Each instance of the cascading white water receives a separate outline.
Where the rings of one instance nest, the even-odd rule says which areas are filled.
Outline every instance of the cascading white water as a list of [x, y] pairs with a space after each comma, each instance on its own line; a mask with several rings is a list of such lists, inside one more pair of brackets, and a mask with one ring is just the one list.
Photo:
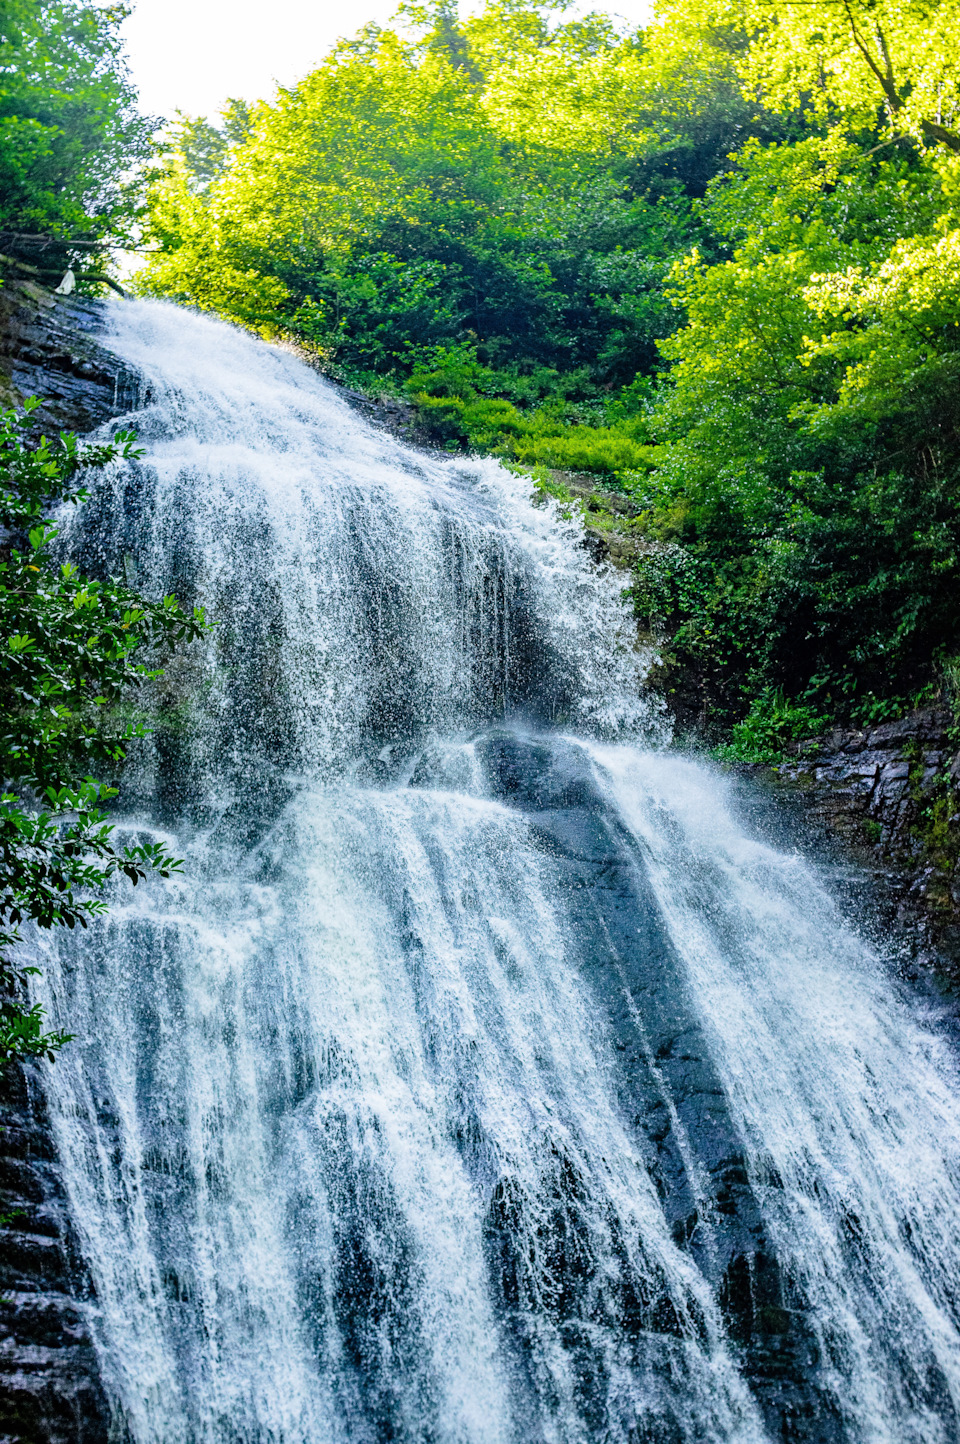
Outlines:
[[960, 1085], [951, 1056], [886, 982], [879, 962], [842, 924], [813, 871], [744, 835], [712, 771], [639, 745], [656, 728], [614, 579], [588, 563], [574, 523], [532, 503], [524, 483], [493, 464], [419, 457], [363, 423], [296, 358], [171, 306], [116, 306], [109, 345], [143, 379], [133, 418], [148, 456], [104, 479], [66, 538], [85, 565], [133, 575], [142, 589], [204, 602], [218, 624], [205, 647], [173, 667], [154, 702], [158, 729], [125, 780], [129, 828], [163, 829], [187, 860], [182, 880], [116, 896], [109, 917], [79, 940], [44, 939], [39, 998], [78, 1038], [49, 1073], [50, 1110], [72, 1217], [93, 1288], [88, 1315], [119, 1426], [138, 1444], [752, 1444], [771, 1439], [940, 1444], [957, 1437], [960, 1414]]
[[855, 1440], [925, 1441], [956, 1438], [960, 1411], [960, 1338], [956, 1332], [960, 1267], [960, 1165], [957, 1068], [942, 1043], [899, 1006], [874, 959], [844, 927], [803, 861], [756, 844], [734, 824], [714, 778], [675, 760], [600, 747], [593, 754], [612, 801], [642, 848], [655, 895], [713, 1041], [713, 1049], [777, 1253], [804, 1300], [839, 1410]]

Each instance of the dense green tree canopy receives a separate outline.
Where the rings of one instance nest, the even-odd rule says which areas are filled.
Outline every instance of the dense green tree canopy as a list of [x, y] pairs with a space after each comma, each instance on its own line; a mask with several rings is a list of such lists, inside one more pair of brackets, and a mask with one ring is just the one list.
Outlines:
[[772, 0], [684, 0], [681, 5], [669, 0], [664, 9], [676, 27], [684, 29], [693, 22], [727, 30], [750, 38], [738, 57], [737, 70], [745, 86], [778, 108], [811, 107], [818, 118], [831, 123], [839, 120], [858, 129], [878, 126], [891, 135], [909, 134], [920, 143], [942, 144], [960, 152], [960, 38], [957, 9], [949, 0]]
[[50, 237], [93, 243], [126, 235], [135, 210], [129, 189], [133, 169], [147, 157], [152, 127], [137, 114], [134, 94], [122, 58], [119, 26], [127, 12], [122, 5], [96, 5], [77, 0], [0, 0], [0, 250], [56, 269], [72, 255], [69, 244], [49, 245]]
[[553, 25], [536, 5], [495, 5], [460, 27], [447, 9], [423, 15], [413, 34], [370, 28], [337, 50], [299, 86], [254, 109], [238, 142], [228, 142], [229, 119], [219, 138], [220, 175], [211, 176], [209, 158], [219, 143], [211, 136], [198, 165], [197, 124], [184, 126], [153, 196], [152, 231], [163, 250], [143, 275], [142, 287], [227, 314], [268, 333], [289, 331], [346, 374], [403, 377], [437, 358], [436, 348], [460, 347], [501, 378], [505, 394], [544, 367], [568, 375], [582, 369], [581, 392], [627, 383], [656, 361], [655, 340], [672, 322], [661, 284], [672, 257], [688, 244], [696, 228], [681, 181], [681, 151], [701, 182], [719, 165], [716, 131], [733, 143], [750, 114], [722, 57], [677, 83], [673, 115], [663, 102], [671, 80], [655, 73], [637, 37], [622, 37], [602, 15]]

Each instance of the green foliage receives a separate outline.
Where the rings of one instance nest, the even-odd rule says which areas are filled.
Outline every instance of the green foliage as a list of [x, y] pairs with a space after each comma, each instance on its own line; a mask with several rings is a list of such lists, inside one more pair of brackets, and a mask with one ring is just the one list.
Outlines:
[[[947, 167], [941, 157], [864, 155], [861, 147], [834, 132], [786, 145], [744, 147], [731, 174], [713, 185], [705, 211], [731, 256], [705, 266], [694, 252], [674, 271], [673, 288], [687, 323], [661, 346], [675, 366], [651, 424], [661, 444], [648, 521], [650, 531], [680, 547], [684, 569], [648, 604], [662, 633], [670, 635], [675, 663], [695, 671], [717, 721], [734, 721], [749, 698], [771, 685], [854, 721], [919, 691], [957, 644], [955, 579], [960, 541], [960, 448], [957, 429], [958, 331], [951, 318], [958, 277], [944, 262], [945, 241], [953, 236]], [[826, 334], [819, 323], [829, 311], [841, 328]]]
[[815, 735], [824, 730], [828, 722], [811, 707], [791, 703], [781, 691], [768, 689], [754, 699], [746, 716], [731, 728], [731, 741], [715, 748], [715, 756], [724, 761], [771, 765], [781, 761], [789, 744]]
[[85, 242], [84, 256], [112, 237], [126, 236], [137, 209], [130, 188], [131, 172], [148, 154], [151, 126], [136, 113], [135, 98], [121, 54], [119, 27], [127, 12], [122, 5], [98, 5], [78, 0], [2, 0], [0, 7], [0, 228], [3, 252], [23, 256], [54, 272], [79, 252], [68, 244], [71, 239]]
[[99, 892], [115, 873], [135, 883], [152, 871], [166, 877], [181, 866], [161, 843], [143, 842], [116, 848], [103, 807], [117, 791], [91, 775], [92, 768], [115, 771], [124, 760], [128, 743], [145, 733], [142, 723], [118, 723], [115, 704], [131, 687], [160, 674], [156, 666], [143, 661], [199, 636], [205, 627], [202, 612], [186, 615], [173, 596], [152, 603], [115, 580], [95, 581], [81, 575], [71, 562], [57, 563], [51, 550], [58, 530], [43, 517], [56, 503], [85, 501], [82, 473], [137, 454], [131, 434], [119, 433], [111, 445], [82, 448], [71, 434], [30, 449], [26, 441], [39, 402], [30, 400], [21, 415], [11, 410], [0, 416], [0, 521], [10, 536], [0, 563], [0, 742], [0, 1063], [20, 1056], [51, 1055], [66, 1040], [63, 1033], [44, 1033], [41, 1009], [25, 1004], [24, 984], [31, 970], [19, 960], [20, 927], [26, 922], [45, 928], [82, 926], [105, 909]]
[[[475, 347], [450, 349], [437, 347], [428, 368], [414, 370], [404, 389], [417, 405], [422, 427], [431, 440], [454, 451], [466, 448], [498, 455], [533, 468], [544, 467], [610, 476], [626, 470], [641, 471], [652, 465], [653, 450], [646, 444], [647, 432], [642, 416], [614, 415], [609, 423], [583, 424], [578, 414], [585, 408], [562, 399], [562, 378], [553, 371], [523, 379], [490, 371], [475, 360]], [[554, 397], [530, 405], [538, 383], [545, 390], [554, 390]], [[492, 389], [500, 395], [484, 394]]]
[[[244, 129], [181, 123], [151, 196], [151, 233], [161, 250], [140, 275], [139, 289], [215, 310], [266, 335], [290, 335], [313, 350], [333, 375], [370, 390], [387, 385], [413, 398], [428, 434], [442, 446], [496, 451], [525, 461], [606, 473], [646, 464], [629, 429], [605, 410], [636, 377], [662, 365], [655, 342], [677, 323], [663, 285], [671, 264], [699, 234], [693, 195], [723, 163], [716, 136], [734, 141], [751, 115], [720, 52], [691, 79], [678, 65], [658, 71], [636, 37], [623, 37], [603, 15], [559, 22], [548, 7], [520, 0], [459, 23], [450, 6], [406, 7], [407, 31], [369, 29], [339, 48], [297, 87], [246, 114]], [[703, 142], [701, 109], [710, 109], [712, 146]], [[590, 440], [585, 431], [599, 425], [607, 433]]]
[[960, 11], [955, 0], [842, 0], [804, 0], [804, 4], [748, 0], [670, 0], [664, 10], [685, 26], [691, 23], [723, 28], [751, 39], [737, 55], [737, 70], [748, 91], [760, 91], [775, 105], [790, 108], [803, 104], [828, 123], [840, 116], [849, 127], [879, 127], [884, 135], [906, 135], [923, 144], [942, 144], [960, 151]]

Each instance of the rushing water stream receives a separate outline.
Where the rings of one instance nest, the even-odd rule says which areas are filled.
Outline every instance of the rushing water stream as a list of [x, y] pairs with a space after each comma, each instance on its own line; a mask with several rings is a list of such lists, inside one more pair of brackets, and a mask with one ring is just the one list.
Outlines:
[[840, 918], [813, 867], [748, 835], [714, 771], [659, 750], [615, 582], [587, 562], [573, 522], [531, 504], [526, 485], [493, 464], [421, 457], [365, 425], [296, 358], [175, 307], [136, 302], [114, 308], [110, 346], [129, 366], [144, 460], [104, 477], [66, 538], [82, 562], [206, 605], [218, 626], [160, 684], [157, 731], [126, 779], [127, 827], [164, 833], [187, 860], [182, 880], [117, 894], [109, 917], [84, 937], [46, 946], [39, 996], [77, 1039], [50, 1072], [50, 1107], [71, 1213], [94, 1290], [88, 1309], [105, 1385], [134, 1444], [750, 1444], [761, 1441], [945, 1444], [960, 1438], [960, 1083], [950, 1051]]

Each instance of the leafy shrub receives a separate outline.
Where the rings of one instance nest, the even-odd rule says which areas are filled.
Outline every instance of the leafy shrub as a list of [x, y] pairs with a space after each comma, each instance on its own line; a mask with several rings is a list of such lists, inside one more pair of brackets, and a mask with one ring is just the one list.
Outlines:
[[512, 442], [509, 448], [513, 456], [520, 461], [543, 464], [557, 469], [602, 474], [613, 474], [625, 470], [636, 470], [650, 464], [650, 448], [640, 445], [630, 437], [612, 428], [572, 427], [552, 434], [523, 436]]
[[143, 724], [123, 721], [113, 705], [134, 686], [161, 673], [140, 659], [145, 651], [156, 654], [199, 636], [206, 626], [201, 610], [186, 614], [173, 596], [150, 602], [117, 580], [98, 581], [82, 576], [71, 562], [57, 565], [50, 551], [58, 530], [43, 518], [56, 502], [86, 500], [82, 471], [102, 468], [118, 457], [136, 455], [133, 435], [119, 432], [111, 445], [81, 448], [71, 434], [30, 449], [25, 440], [39, 402], [27, 401], [23, 415], [11, 410], [0, 416], [0, 524], [8, 530], [9, 546], [0, 565], [0, 768], [5, 783], [0, 798], [0, 1065], [14, 1057], [52, 1056], [68, 1035], [45, 1032], [40, 1005], [28, 1005], [25, 982], [31, 972], [19, 955], [20, 925], [81, 927], [105, 910], [99, 894], [110, 876], [122, 875], [134, 883], [152, 872], [166, 877], [181, 866], [161, 842], [115, 847], [103, 807], [117, 791], [90, 775], [92, 767], [117, 770], [129, 742], [144, 734]]
[[792, 703], [779, 691], [767, 689], [753, 701], [746, 717], [731, 728], [731, 741], [716, 748], [713, 755], [725, 761], [770, 765], [781, 761], [788, 744], [819, 734], [829, 723], [811, 707]]

